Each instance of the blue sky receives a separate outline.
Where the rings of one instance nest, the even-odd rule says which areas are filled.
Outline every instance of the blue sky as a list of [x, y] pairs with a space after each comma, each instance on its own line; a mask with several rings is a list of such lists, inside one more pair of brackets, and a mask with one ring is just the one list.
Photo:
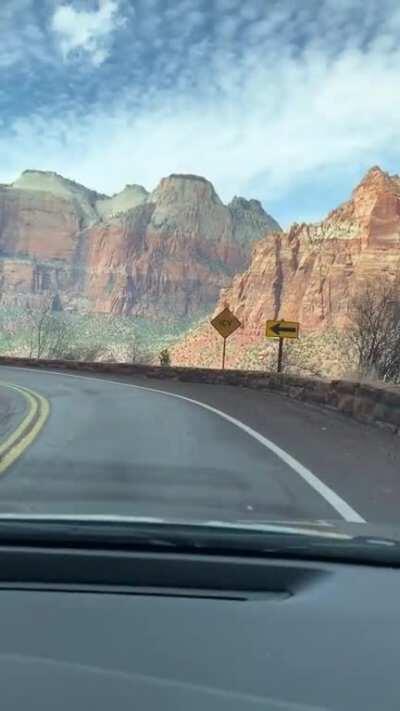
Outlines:
[[317, 220], [342, 201], [369, 167], [377, 163], [390, 172], [400, 172], [400, 2], [392, 0], [151, 0], [0, 0], [0, 182], [12, 182], [24, 168], [51, 169], [107, 194], [117, 192], [127, 183], [140, 183], [150, 190], [171, 171], [196, 173], [208, 177], [226, 202], [236, 194], [261, 199], [266, 209], [285, 225], [293, 221]]

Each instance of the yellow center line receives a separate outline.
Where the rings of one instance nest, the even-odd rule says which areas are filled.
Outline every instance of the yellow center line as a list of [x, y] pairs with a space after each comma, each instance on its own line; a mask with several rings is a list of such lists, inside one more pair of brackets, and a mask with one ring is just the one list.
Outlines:
[[0, 474], [4, 473], [7, 468], [15, 461], [36, 438], [43, 427], [49, 415], [50, 407], [48, 400], [39, 394], [27, 388], [23, 388], [12, 384], [0, 381], [0, 386], [14, 390], [20, 393], [26, 400], [28, 404], [28, 412], [20, 424], [0, 446]]
[[39, 404], [31, 394], [30, 392], [25, 391], [18, 387], [7, 383], [0, 382], [0, 386], [15, 390], [20, 393], [24, 397], [28, 404], [28, 412], [20, 424], [0, 446], [0, 455], [5, 451], [9, 449], [12, 444], [21, 436], [36, 416], [39, 408]]

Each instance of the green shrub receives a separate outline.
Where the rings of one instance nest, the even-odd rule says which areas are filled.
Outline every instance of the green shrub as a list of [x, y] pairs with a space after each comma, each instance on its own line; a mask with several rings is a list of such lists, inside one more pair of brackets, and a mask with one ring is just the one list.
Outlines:
[[171, 364], [171, 357], [168, 349], [164, 348], [160, 353], [159, 357], [160, 361], [160, 365], [163, 367], [169, 367]]

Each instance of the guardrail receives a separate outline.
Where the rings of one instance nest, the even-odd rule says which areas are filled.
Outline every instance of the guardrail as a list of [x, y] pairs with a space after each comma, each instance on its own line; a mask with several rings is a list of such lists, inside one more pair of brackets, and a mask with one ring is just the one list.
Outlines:
[[227, 384], [242, 387], [278, 392], [296, 400], [318, 404], [344, 413], [360, 421], [383, 425], [400, 435], [400, 386], [373, 386], [365, 383], [342, 380], [333, 380], [302, 377], [275, 373], [251, 371], [205, 369], [184, 367], [166, 367], [120, 363], [99, 362], [93, 363], [59, 360], [35, 360], [26, 358], [0, 357], [0, 365], [9, 365], [23, 367], [121, 375], [142, 376], [149, 378], [168, 379], [189, 382], [216, 384]]

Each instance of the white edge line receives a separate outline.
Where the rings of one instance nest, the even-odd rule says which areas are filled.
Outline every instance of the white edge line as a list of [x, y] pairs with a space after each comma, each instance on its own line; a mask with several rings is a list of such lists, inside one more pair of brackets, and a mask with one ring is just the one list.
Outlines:
[[121, 381], [81, 374], [69, 373], [53, 370], [39, 369], [15, 366], [2, 366], [17, 370], [32, 372], [37, 374], [56, 375], [80, 379], [88, 379], [109, 384], [111, 383], [148, 392], [153, 392], [185, 401], [209, 411], [229, 422], [246, 433], [272, 452], [293, 470], [332, 506], [347, 522], [358, 523], [366, 523], [365, 519], [343, 499], [324, 483], [312, 472], [279, 446], [244, 423], [230, 415], [212, 406], [180, 394], [166, 391], [160, 389], [127, 383]]

